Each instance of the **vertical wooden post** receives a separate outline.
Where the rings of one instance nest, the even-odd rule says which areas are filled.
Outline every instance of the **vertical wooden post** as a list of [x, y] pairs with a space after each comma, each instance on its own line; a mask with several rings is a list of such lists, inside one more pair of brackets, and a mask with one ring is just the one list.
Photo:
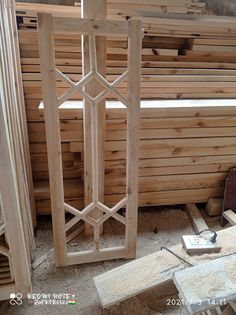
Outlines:
[[141, 62], [142, 34], [142, 21], [135, 21], [131, 20], [130, 23], [128, 38], [128, 54], [129, 58], [128, 63], [128, 100], [129, 104], [127, 110], [127, 177], [126, 187], [128, 199], [126, 211], [126, 217], [127, 221], [126, 228], [126, 235], [128, 254], [127, 258], [131, 258], [135, 257], [136, 253], [137, 223], [138, 201], [138, 164], [139, 160], [138, 155], [139, 127], [140, 90]]
[[[84, 202], [86, 207], [92, 200], [92, 184], [93, 180], [92, 167], [92, 154], [91, 150], [92, 146], [91, 133], [91, 104], [84, 100], [84, 113], [83, 117], [84, 125]], [[103, 203], [104, 195], [104, 155], [105, 121], [105, 101], [101, 101], [97, 106], [98, 134], [97, 133], [98, 141], [98, 161], [99, 169], [98, 173], [99, 181], [99, 200]], [[92, 19], [106, 19], [107, 13], [107, 0], [82, 0], [82, 5], [81, 10], [83, 18]], [[98, 72], [105, 77], [106, 71], [106, 37], [96, 37], [97, 66]], [[89, 42], [87, 36], [83, 36], [82, 45], [83, 67], [83, 75], [86, 75], [90, 71], [89, 52]], [[95, 96], [101, 92], [101, 86], [94, 79], [86, 85], [86, 90], [91, 96]], [[85, 222], [85, 233], [90, 236], [93, 232], [93, 228]], [[101, 210], [95, 210], [90, 213], [95, 219], [99, 218], [101, 214]]]
[[63, 181], [62, 162], [61, 144], [60, 135], [60, 127], [58, 105], [56, 91], [55, 66], [54, 54], [53, 31], [53, 27], [52, 16], [49, 14], [42, 14], [38, 13], [38, 28], [39, 44], [40, 60], [42, 80], [42, 92], [44, 104], [45, 121], [46, 125], [48, 159], [50, 182], [51, 205], [53, 220], [53, 229], [55, 252], [55, 261], [57, 266], [63, 266], [67, 265], [66, 245], [65, 222], [64, 195]]

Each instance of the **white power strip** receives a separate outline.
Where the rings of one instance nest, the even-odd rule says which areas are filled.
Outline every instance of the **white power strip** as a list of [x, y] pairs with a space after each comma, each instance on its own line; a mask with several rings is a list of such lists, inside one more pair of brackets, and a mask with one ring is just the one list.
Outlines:
[[215, 252], [219, 252], [221, 249], [222, 248], [216, 244], [218, 243], [213, 243], [208, 239], [200, 235], [183, 235], [182, 238], [183, 245], [185, 249], [188, 254], [198, 254]]

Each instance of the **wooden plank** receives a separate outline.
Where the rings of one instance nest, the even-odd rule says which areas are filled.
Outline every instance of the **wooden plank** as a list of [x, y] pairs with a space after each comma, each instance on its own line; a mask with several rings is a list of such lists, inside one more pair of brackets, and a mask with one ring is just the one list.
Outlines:
[[92, 32], [96, 35], [105, 36], [112, 34], [113, 36], [127, 35], [128, 31], [128, 22], [118, 21], [95, 21], [85, 18], [81, 19], [65, 18], [53, 18], [53, 29], [55, 33], [59, 32], [60, 33], [68, 32], [71, 34], [87, 35]]
[[236, 299], [236, 288], [234, 268], [236, 262], [236, 258], [235, 254], [231, 256], [219, 258], [188, 269], [176, 272], [173, 278], [175, 284], [180, 294], [181, 298], [187, 301], [185, 306], [188, 310], [189, 313], [193, 315], [221, 305]]
[[[28, 261], [25, 238], [23, 231], [22, 219], [20, 205], [20, 200], [16, 183], [16, 173], [14, 168], [9, 139], [9, 134], [7, 130], [6, 114], [3, 108], [2, 102], [0, 100], [0, 142], [1, 146], [0, 157], [0, 171], [1, 175], [0, 179], [1, 201], [1, 205], [3, 214], [6, 224], [5, 230], [8, 243], [11, 253], [10, 257], [11, 275], [9, 282], [13, 282], [14, 278], [14, 291], [21, 292], [24, 296], [31, 291], [31, 281], [30, 266]], [[0, 296], [1, 301], [5, 296], [4, 287]], [[8, 285], [5, 290], [8, 292]], [[8, 197], [10, 193], [11, 198]]]
[[236, 215], [232, 210], [228, 210], [223, 212], [223, 217], [232, 225], [236, 225]]
[[[139, 206], [169, 205], [183, 204], [197, 202], [206, 202], [211, 197], [223, 197], [223, 187], [216, 187], [214, 188], [186, 189], [180, 190], [149, 192], [139, 193]], [[44, 192], [45, 198], [36, 200], [38, 214], [51, 214], [51, 209], [49, 197], [50, 195], [48, 186]], [[105, 203], [110, 207], [121, 200], [125, 196], [121, 194], [115, 195], [105, 195]], [[73, 197], [66, 197], [66, 202], [73, 205], [75, 207], [81, 209], [83, 206], [82, 197], [78, 197], [78, 194]], [[66, 179], [65, 184], [66, 186]]]
[[[140, 140], [140, 158], [144, 159], [145, 158], [170, 157], [205, 156], [212, 155], [233, 154], [233, 156], [236, 152], [235, 140], [233, 136], [229, 138], [203, 138], [195, 139], [197, 138], [189, 139], [172, 139], [160, 140], [156, 139], [152, 140]], [[125, 141], [107, 141], [105, 145], [106, 156], [105, 159], [110, 160], [125, 159]], [[77, 142], [70, 142], [70, 152], [81, 152], [82, 150], [81, 143]]]
[[63, 183], [62, 164], [61, 151], [60, 136], [59, 121], [58, 106], [56, 94], [55, 69], [55, 65], [53, 49], [52, 24], [52, 16], [48, 14], [38, 14], [38, 21], [39, 25], [38, 32], [42, 80], [43, 82], [43, 89], [42, 91], [45, 109], [44, 111], [45, 115], [47, 140], [47, 145], [49, 168], [51, 201], [52, 205], [53, 227], [56, 266], [63, 266], [67, 265], [66, 248], [66, 237], [64, 229], [65, 222], [64, 205], [64, 194]]
[[[220, 216], [222, 213], [223, 203], [223, 199], [219, 198], [210, 198], [207, 203], [206, 210], [206, 211], [209, 216]], [[230, 170], [229, 168], [228, 172]]]
[[236, 302], [234, 301], [233, 301], [229, 303], [232, 308], [235, 313], [236, 311]]
[[[83, 118], [84, 160], [84, 202], [85, 206], [91, 202], [92, 198], [92, 185], [93, 181], [92, 166], [92, 138], [91, 131], [92, 133], [91, 124], [91, 104], [84, 99]], [[105, 114], [105, 99], [98, 104], [97, 113], [98, 124], [97, 128], [98, 148], [98, 170], [97, 170], [100, 182], [98, 193], [100, 201], [103, 202], [104, 198], [104, 146]], [[82, 18], [101, 19], [106, 19], [107, 13], [107, 0], [96, 1], [96, 6], [94, 1], [82, 1]], [[97, 68], [101, 75], [105, 76], [106, 72], [105, 60], [106, 50], [106, 37], [100, 37], [96, 39], [96, 44]], [[82, 42], [84, 63], [83, 66], [83, 76], [90, 72], [90, 54], [88, 38], [83, 35]], [[93, 80], [86, 85], [86, 92], [95, 98], [101, 91], [101, 86], [97, 81]], [[85, 222], [85, 234], [89, 235], [93, 234], [93, 227]], [[94, 219], [98, 219], [101, 215], [101, 210], [93, 210], [91, 215]], [[102, 225], [100, 228], [100, 232], [104, 231]]]
[[[132, 258], [136, 256], [137, 223], [138, 201], [138, 164], [139, 158], [138, 154], [139, 134], [139, 126], [140, 90], [141, 66], [142, 27], [142, 23], [139, 21], [130, 21], [128, 39], [129, 60], [128, 63], [128, 98], [127, 121], [127, 162], [126, 193], [128, 198], [126, 208], [126, 238], [127, 242], [126, 244], [128, 252], [127, 254], [127, 258]], [[133, 53], [135, 50], [135, 56]]]
[[19, 55], [15, 21], [14, 4], [12, 1], [3, 1], [1, 4], [1, 44], [0, 50], [1, 60], [0, 86], [3, 105], [7, 119], [9, 128], [8, 129], [10, 140], [11, 152], [16, 173], [17, 188], [19, 191], [20, 204], [23, 221], [28, 260], [30, 261], [34, 244], [33, 228], [32, 219], [35, 218], [33, 193], [31, 167], [29, 158], [29, 151], [28, 136], [26, 128], [25, 106], [24, 105], [22, 84], [20, 72]]
[[[187, 266], [169, 252], [163, 250], [135, 260], [97, 276], [94, 279], [95, 283], [100, 299], [102, 307], [106, 307], [110, 306], [147, 291], [158, 287], [161, 290], [162, 285], [172, 280], [173, 273], [178, 271], [187, 267]], [[184, 251], [182, 245], [174, 246], [170, 248], [173, 252], [179, 255], [192, 264], [195, 265], [227, 255], [233, 254], [236, 249], [236, 227], [232, 227], [218, 232], [218, 242], [222, 249], [220, 253], [208, 254], [201, 256], [190, 256]]]
[[186, 206], [185, 204], [185, 209], [187, 212], [190, 220], [193, 226], [195, 232], [198, 233], [202, 232], [204, 230], [208, 229], [208, 227], [200, 212], [195, 204], [187, 204]]

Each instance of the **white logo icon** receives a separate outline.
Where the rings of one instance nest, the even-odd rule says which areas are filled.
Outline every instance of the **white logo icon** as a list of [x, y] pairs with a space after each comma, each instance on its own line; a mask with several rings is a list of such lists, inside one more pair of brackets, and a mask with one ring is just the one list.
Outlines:
[[12, 293], [10, 295], [10, 304], [13, 305], [21, 305], [23, 301], [22, 302], [22, 297], [23, 297], [21, 293], [16, 293], [18, 294]]

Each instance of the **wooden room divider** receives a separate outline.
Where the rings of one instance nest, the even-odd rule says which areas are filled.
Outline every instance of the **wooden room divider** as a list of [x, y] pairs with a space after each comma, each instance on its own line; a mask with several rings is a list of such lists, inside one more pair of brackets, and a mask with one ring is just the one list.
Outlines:
[[[62, 266], [125, 257], [130, 258], [135, 257], [136, 251], [138, 194], [138, 141], [140, 94], [141, 53], [142, 37], [142, 25], [140, 21], [132, 20], [126, 22], [69, 18], [63, 17], [54, 17], [50, 14], [38, 13], [38, 22], [39, 48], [42, 79], [42, 87], [45, 119], [50, 183], [50, 187], [56, 266]], [[90, 203], [86, 204], [84, 209], [80, 210], [64, 202], [64, 197], [61, 144], [60, 135], [59, 106], [78, 92], [91, 107], [91, 136], [92, 174], [93, 178], [92, 185], [92, 199]], [[127, 107], [127, 117], [126, 196], [115, 205], [110, 208], [99, 200], [99, 172], [98, 153], [99, 149], [98, 138], [98, 116], [97, 105], [109, 95], [112, 95]], [[89, 49], [90, 71], [78, 82], [74, 82], [55, 67], [53, 33], [61, 33], [68, 32], [88, 36], [89, 42]], [[126, 36], [128, 40], [128, 63], [127, 70], [111, 84], [97, 70], [96, 36]], [[81, 220], [92, 226], [94, 234], [94, 249], [76, 252], [68, 252], [67, 245], [67, 235], [70, 229]], [[100, 226], [111, 217], [125, 225], [125, 242], [123, 246], [100, 248]], [[104, 89], [96, 96], [91, 96], [85, 89], [86, 84], [92, 80], [96, 80]], [[69, 87], [63, 95], [57, 97], [56, 82], [58, 77]], [[116, 88], [118, 84], [127, 79], [127, 98], [119, 93]], [[75, 216], [66, 224], [65, 211]], [[95, 209], [101, 212], [100, 218], [94, 218], [91, 214]], [[125, 217], [117, 212], [120, 208], [126, 208]]]

